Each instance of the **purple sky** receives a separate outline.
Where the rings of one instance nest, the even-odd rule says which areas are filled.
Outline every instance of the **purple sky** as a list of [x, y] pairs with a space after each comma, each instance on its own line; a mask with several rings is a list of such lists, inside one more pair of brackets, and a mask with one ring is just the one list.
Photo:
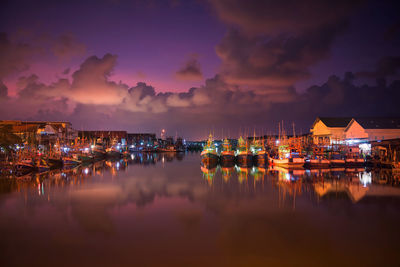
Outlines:
[[[400, 23], [396, 1], [339, 1], [330, 3], [314, 0], [304, 1], [242, 1], [238, 0], [180, 1], [117, 1], [15, 1], [3, 2], [0, 15], [0, 81], [1, 119], [15, 119], [70, 120], [76, 128], [99, 129], [122, 129], [134, 132], [141, 131], [158, 132], [165, 127], [172, 136], [176, 131], [190, 139], [203, 138], [207, 132], [235, 136], [249, 132], [275, 132], [279, 121], [296, 122], [299, 131], [306, 132], [316, 116], [400, 116], [400, 110], [392, 100], [399, 95], [400, 39]], [[378, 96], [385, 104], [382, 109], [362, 107], [376, 106]], [[385, 79], [387, 83], [376, 83], [377, 79]], [[349, 100], [357, 96], [356, 103]], [[363, 98], [366, 92], [371, 97]]]

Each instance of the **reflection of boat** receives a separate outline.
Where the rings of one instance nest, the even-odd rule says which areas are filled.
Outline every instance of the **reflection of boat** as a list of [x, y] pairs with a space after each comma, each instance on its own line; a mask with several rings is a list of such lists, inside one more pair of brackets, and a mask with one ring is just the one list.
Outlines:
[[238, 175], [238, 179], [240, 183], [242, 183], [246, 180], [248, 179], [249, 171], [250, 173], [250, 168], [245, 167], [241, 167], [237, 166], [236, 168]]
[[225, 182], [227, 182], [232, 175], [234, 171], [234, 167], [228, 167], [230, 168], [224, 167], [221, 168], [222, 177]]
[[219, 159], [215, 146], [213, 142], [212, 135], [210, 134], [206, 144], [203, 149], [203, 150], [201, 153], [201, 159], [203, 164], [206, 165], [215, 165], [217, 164]]
[[209, 168], [202, 166], [201, 165], [201, 170], [203, 174], [203, 176], [206, 180], [207, 179], [209, 185], [211, 185], [216, 172], [216, 168], [215, 167], [213, 168]]

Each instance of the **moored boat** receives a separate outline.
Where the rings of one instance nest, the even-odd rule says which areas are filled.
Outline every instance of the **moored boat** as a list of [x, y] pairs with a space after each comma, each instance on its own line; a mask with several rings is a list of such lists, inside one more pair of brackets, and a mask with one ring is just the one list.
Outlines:
[[287, 168], [301, 168], [304, 166], [305, 162], [304, 158], [298, 157], [287, 157], [289, 158], [285, 158], [271, 159], [271, 161], [272, 165]]
[[225, 139], [222, 145], [222, 151], [220, 155], [220, 156], [221, 165], [226, 165], [233, 164], [233, 163], [235, 159], [235, 154], [233, 150], [231, 149], [231, 145], [228, 139], [225, 138]]
[[319, 157], [315, 158], [311, 158], [306, 160], [305, 163], [305, 167], [312, 168], [319, 168], [323, 169], [324, 168], [328, 168], [330, 165], [330, 161], [327, 159]]
[[78, 165], [82, 163], [79, 159], [73, 157], [65, 156], [63, 157], [62, 158], [63, 163], [64, 167], [66, 165], [72, 166], [70, 165]]
[[345, 165], [348, 166], [364, 166], [365, 162], [366, 161], [362, 158], [353, 157], [351, 158], [346, 158], [345, 161]]
[[201, 153], [201, 159], [203, 164], [207, 166], [216, 165], [218, 164], [219, 158], [215, 146], [213, 142], [212, 135], [210, 134], [206, 144], [204, 147], [202, 152]]
[[252, 164], [253, 162], [253, 155], [251, 151], [249, 149], [247, 141], [244, 141], [244, 140], [241, 136], [238, 140], [238, 147], [236, 153], [237, 162], [239, 165], [248, 166]]

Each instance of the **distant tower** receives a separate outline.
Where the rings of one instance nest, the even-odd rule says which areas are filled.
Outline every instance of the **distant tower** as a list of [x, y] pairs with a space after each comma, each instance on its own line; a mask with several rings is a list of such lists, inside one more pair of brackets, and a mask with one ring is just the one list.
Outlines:
[[166, 140], [166, 131], [167, 130], [163, 129], [161, 131], [161, 138], [162, 140]]

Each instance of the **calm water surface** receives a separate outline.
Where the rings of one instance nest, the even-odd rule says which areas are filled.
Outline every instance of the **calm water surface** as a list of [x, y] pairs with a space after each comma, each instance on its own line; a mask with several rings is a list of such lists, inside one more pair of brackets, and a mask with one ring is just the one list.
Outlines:
[[398, 266], [400, 262], [400, 189], [397, 179], [400, 175], [388, 171], [370, 172], [355, 169], [307, 171], [270, 170], [261, 168], [224, 168], [206, 169], [200, 167], [200, 154], [189, 154], [183, 155], [168, 154], [136, 156], [129, 160], [99, 162], [93, 165], [41, 175], [0, 179], [0, 266], [147, 266], [151, 265], [172, 266], [291, 266], [296, 265], [319, 266]]

